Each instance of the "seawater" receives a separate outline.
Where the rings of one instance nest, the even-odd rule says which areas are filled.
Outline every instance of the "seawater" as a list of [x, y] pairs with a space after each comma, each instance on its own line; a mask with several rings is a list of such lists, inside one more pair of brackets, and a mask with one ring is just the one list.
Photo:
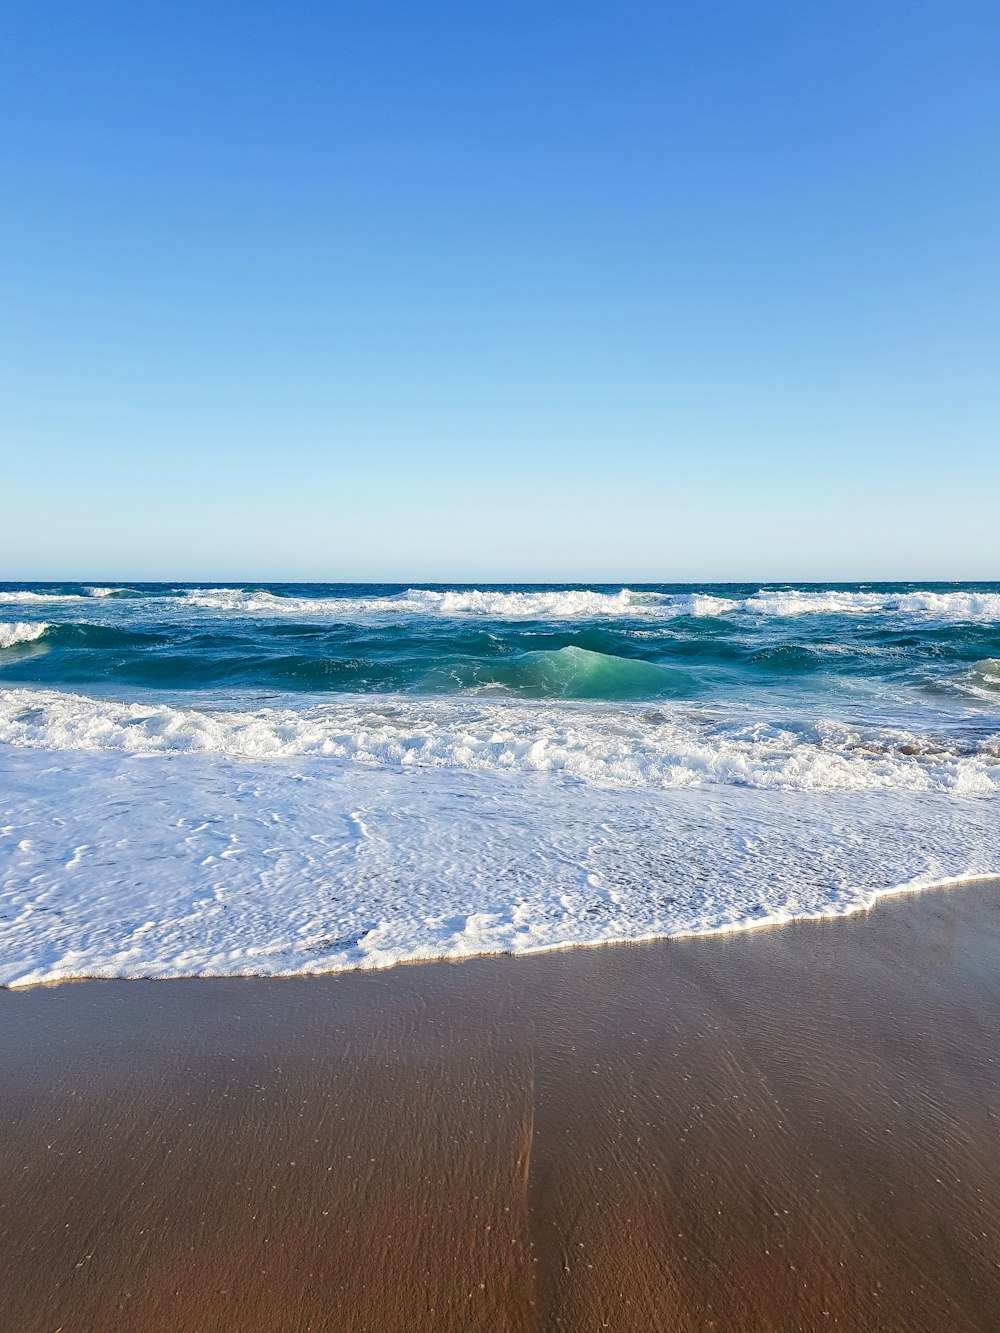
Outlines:
[[0, 584], [0, 984], [15, 985], [73, 977], [280, 974], [385, 965], [398, 961], [728, 930], [861, 910], [883, 893], [1000, 871], [1000, 584], [533, 586]]

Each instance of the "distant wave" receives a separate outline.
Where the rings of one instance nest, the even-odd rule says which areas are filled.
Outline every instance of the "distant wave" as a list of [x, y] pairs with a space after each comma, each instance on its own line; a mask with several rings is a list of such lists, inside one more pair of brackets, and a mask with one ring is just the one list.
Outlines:
[[50, 627], [46, 622], [35, 623], [23, 622], [0, 622], [0, 649], [5, 649], [20, 644], [32, 642], [41, 638]]
[[396, 595], [359, 597], [307, 597], [276, 594], [270, 591], [227, 588], [187, 589], [181, 596], [188, 605], [214, 611], [260, 616], [338, 617], [345, 620], [373, 616], [467, 617], [530, 620], [565, 620], [698, 617], [726, 619], [734, 616], [787, 617], [807, 615], [910, 616], [922, 619], [959, 622], [1000, 623], [1000, 593], [959, 591], [894, 593], [827, 590], [764, 590], [746, 597], [729, 598], [707, 593], [670, 593], [625, 589], [615, 593], [584, 589], [566, 589], [545, 591], [445, 590], [410, 589]]
[[589, 784], [651, 788], [672, 788], [707, 784], [815, 792], [841, 792], [889, 789], [995, 797], [1000, 791], [1000, 734], [956, 742], [895, 728], [863, 728], [829, 720], [793, 727], [682, 707], [580, 706], [485, 700], [350, 696], [302, 709], [233, 710], [115, 702], [48, 690], [0, 690], [0, 740], [20, 747], [133, 753], [213, 753], [251, 761], [308, 755], [370, 765], [551, 773]]
[[512, 619], [581, 619], [669, 613], [670, 597], [666, 593], [622, 591], [615, 594], [581, 589], [534, 592], [480, 590], [442, 591], [411, 589], [397, 595], [360, 597], [307, 597], [278, 595], [265, 590], [208, 588], [187, 590], [183, 596], [188, 604], [205, 609], [255, 615], [339, 616], [349, 620], [359, 616], [410, 615]]
[[252, 617], [297, 617], [307, 620], [350, 621], [389, 617], [464, 618], [531, 621], [636, 620], [667, 620], [679, 617], [712, 618], [781, 618], [814, 615], [835, 615], [913, 618], [923, 621], [1000, 624], [1000, 592], [963, 590], [898, 592], [799, 588], [767, 589], [734, 598], [714, 592], [685, 591], [671, 592], [624, 588], [617, 591], [583, 588], [562, 588], [535, 590], [409, 588], [396, 594], [313, 596], [244, 587], [158, 588], [154, 591], [133, 588], [78, 585], [82, 590], [0, 589], [0, 604], [47, 604], [116, 599], [174, 603], [188, 608]]
[[87, 588], [83, 591], [66, 592], [41, 588], [27, 589], [0, 589], [0, 604], [19, 604], [81, 602], [92, 598], [103, 600], [131, 591], [123, 588], [96, 586]]
[[884, 614], [924, 617], [931, 619], [982, 622], [1000, 621], [1000, 593], [959, 591], [948, 592], [918, 591], [906, 593], [867, 592], [827, 590], [814, 592], [789, 590], [785, 591], [763, 591], [741, 601], [731, 602], [715, 598], [707, 599], [719, 604], [719, 609], [746, 611], [768, 616], [791, 616], [807, 614], [840, 614], [861, 615]]
[[0, 604], [27, 604], [40, 603], [76, 602], [86, 600], [89, 594], [74, 593], [49, 592], [33, 590], [16, 589], [14, 590], [0, 590]]

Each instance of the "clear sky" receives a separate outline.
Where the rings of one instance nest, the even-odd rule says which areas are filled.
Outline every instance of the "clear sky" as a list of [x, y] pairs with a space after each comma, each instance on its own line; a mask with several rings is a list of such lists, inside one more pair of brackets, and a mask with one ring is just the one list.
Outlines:
[[1000, 578], [1000, 13], [995, 0], [765, 0], [638, 3], [633, 0], [369, 0], [345, 2], [5, 0], [0, 17], [0, 578], [404, 579]]

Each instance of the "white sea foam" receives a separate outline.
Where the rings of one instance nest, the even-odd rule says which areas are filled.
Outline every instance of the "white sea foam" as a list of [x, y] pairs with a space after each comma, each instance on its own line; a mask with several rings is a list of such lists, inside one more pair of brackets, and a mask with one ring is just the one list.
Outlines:
[[5, 590], [0, 589], [0, 604], [11, 604], [16, 605], [23, 604], [79, 602], [88, 600], [88, 594], [49, 592], [23, 589]]
[[358, 766], [305, 757], [279, 763], [230, 762], [209, 754], [60, 753], [0, 746], [0, 984], [15, 986], [89, 976], [281, 975], [386, 966], [400, 961], [504, 951], [516, 953], [606, 941], [738, 930], [800, 918], [837, 916], [871, 907], [881, 893], [1000, 870], [1000, 826], [994, 801], [890, 791], [827, 794], [710, 787], [669, 790], [618, 790], [561, 782], [541, 774]]
[[[289, 595], [245, 588], [207, 587], [180, 591], [148, 593], [148, 599], [158, 604], [173, 600], [192, 609], [260, 617], [288, 617], [349, 622], [356, 619], [407, 617], [470, 618], [531, 620], [669, 619], [684, 616], [730, 619], [734, 617], [779, 618], [819, 614], [915, 618], [919, 620], [962, 623], [1000, 623], [1000, 592], [959, 590], [940, 592], [923, 590], [901, 593], [838, 590], [766, 589], [746, 597], [727, 597], [701, 592], [666, 593], [625, 588], [615, 593], [593, 589], [516, 590], [470, 589], [438, 590], [412, 588], [398, 594], [354, 597]], [[95, 586], [82, 593], [19, 589], [0, 590], [0, 604], [64, 603], [113, 598], [128, 588]]]
[[928, 621], [986, 623], [1000, 622], [1000, 593], [959, 591], [894, 593], [827, 590], [765, 590], [744, 598], [728, 598], [706, 593], [663, 593], [625, 589], [615, 593], [587, 589], [542, 591], [444, 590], [411, 589], [397, 595], [357, 597], [305, 597], [242, 589], [207, 588], [187, 590], [182, 596], [186, 604], [206, 610], [267, 617], [295, 617], [346, 620], [407, 616], [522, 620], [668, 619], [684, 616], [720, 618], [747, 617], [781, 618], [817, 614], [907, 617]]
[[48, 623], [44, 622], [35, 623], [27, 622], [0, 622], [0, 650], [19, 644], [32, 642], [42, 637], [49, 627]]
[[675, 614], [668, 594], [623, 590], [615, 594], [582, 589], [535, 592], [479, 590], [436, 591], [415, 588], [392, 596], [341, 597], [304, 597], [241, 589], [189, 589], [184, 595], [187, 604], [209, 610], [264, 616], [297, 616], [347, 619], [393, 616], [473, 617], [507, 619], [593, 619], [665, 614]]
[[896, 615], [961, 622], [1000, 622], [1000, 593], [959, 591], [945, 592], [920, 591], [905, 593], [867, 592], [828, 590], [813, 592], [794, 590], [763, 591], [738, 603], [738, 608], [768, 616], [792, 616], [808, 614]]
[[500, 772], [549, 773], [581, 784], [658, 789], [703, 785], [724, 785], [813, 792], [898, 790], [992, 796], [1000, 792], [1000, 733], [962, 742], [894, 728], [855, 725], [833, 720], [782, 722], [683, 706], [575, 705], [486, 699], [353, 695], [302, 708], [221, 709], [118, 702], [47, 690], [11, 689], [0, 691], [0, 741], [22, 748], [109, 751], [127, 754], [204, 753], [253, 760], [318, 756], [353, 764]]
[[1000, 593], [963, 591], [937, 592], [923, 590], [905, 593], [895, 593], [837, 590], [766, 589], [745, 598], [729, 598], [699, 593], [674, 595], [669, 602], [672, 613], [704, 617], [727, 618], [737, 615], [780, 618], [822, 614], [831, 615], [914, 617], [921, 620], [981, 623], [1000, 622]]
[[0, 604], [70, 603], [85, 602], [91, 599], [101, 600], [112, 597], [126, 590], [122, 588], [95, 586], [89, 588], [84, 592], [63, 592], [44, 589], [0, 589]]

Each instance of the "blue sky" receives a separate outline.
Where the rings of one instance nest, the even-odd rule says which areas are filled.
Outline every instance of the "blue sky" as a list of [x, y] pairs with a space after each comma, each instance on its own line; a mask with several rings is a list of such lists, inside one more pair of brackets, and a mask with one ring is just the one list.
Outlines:
[[4, 492], [0, 578], [439, 579], [1000, 578], [1000, 22], [995, 3], [688, 2], [255, 3], [8, 0], [0, 20], [0, 443]]

